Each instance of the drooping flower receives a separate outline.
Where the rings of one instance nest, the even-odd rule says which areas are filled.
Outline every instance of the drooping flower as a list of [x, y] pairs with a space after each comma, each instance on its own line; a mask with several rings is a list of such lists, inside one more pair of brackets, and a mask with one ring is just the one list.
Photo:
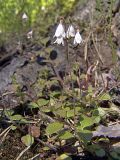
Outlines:
[[22, 17], [23, 20], [27, 20], [28, 18], [28, 17], [25, 12], [22, 16]]
[[74, 39], [74, 46], [76, 44], [80, 44], [82, 42], [82, 38], [80, 34], [79, 29], [77, 29], [77, 32]]
[[70, 25], [68, 28], [67, 33], [66, 34], [67, 38], [75, 37], [75, 30], [73, 26], [74, 25]]
[[61, 19], [59, 24], [57, 28], [53, 37], [56, 37], [57, 38], [55, 42], [53, 43], [56, 43], [60, 45], [60, 44], [64, 45], [64, 41], [65, 35], [66, 37], [65, 30], [63, 24], [63, 20]]
[[33, 34], [33, 30], [32, 30], [27, 33], [27, 37], [28, 39], [32, 39]]
[[64, 41], [63, 37], [58, 37], [54, 43], [56, 43], [60, 45], [61, 43], [64, 47]]
[[43, 11], [45, 11], [45, 6], [42, 6], [41, 9]]

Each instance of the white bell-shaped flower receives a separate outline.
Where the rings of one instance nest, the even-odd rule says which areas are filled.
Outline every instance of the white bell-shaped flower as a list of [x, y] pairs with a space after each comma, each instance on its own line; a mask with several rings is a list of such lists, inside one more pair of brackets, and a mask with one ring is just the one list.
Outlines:
[[60, 45], [61, 43], [64, 47], [64, 40], [65, 36], [66, 36], [64, 27], [62, 23], [62, 20], [60, 20], [60, 22], [55, 32], [55, 34], [56, 35], [52, 36], [57, 38], [55, 42], [53, 43], [56, 43]]
[[54, 43], [56, 43], [60, 45], [62, 44], [64, 47], [64, 42], [63, 37], [58, 37]]
[[27, 37], [28, 39], [32, 39], [33, 33], [32, 29], [31, 31], [27, 33]]
[[70, 25], [68, 28], [67, 33], [66, 34], [67, 38], [75, 37], [75, 30], [73, 26], [74, 25]]
[[27, 20], [28, 18], [28, 17], [25, 12], [22, 16], [22, 17], [23, 20]]
[[79, 31], [78, 29], [74, 39], [74, 45], [79, 44], [82, 42], [82, 38]]
[[62, 25], [61, 21], [57, 28], [55, 33], [54, 37], [58, 37], [56, 38], [61, 37], [65, 38], [65, 32], [63, 24]]

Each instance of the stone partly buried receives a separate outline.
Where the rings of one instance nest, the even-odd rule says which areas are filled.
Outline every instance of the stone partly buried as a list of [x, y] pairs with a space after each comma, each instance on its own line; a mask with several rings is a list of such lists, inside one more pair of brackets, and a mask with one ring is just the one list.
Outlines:
[[[16, 96], [16, 88], [19, 84], [21, 90], [24, 91], [29, 90], [30, 93], [34, 96], [35, 92], [31, 90], [29, 86], [35, 83], [37, 79], [39, 71], [44, 67], [39, 67], [44, 63], [42, 58], [41, 60], [38, 56], [34, 62], [31, 62], [30, 58], [32, 55], [28, 53], [26, 53], [23, 55], [18, 55], [12, 56], [12, 57], [9, 62], [5, 65], [1, 66], [0, 75], [0, 106], [1, 108], [4, 104], [7, 107], [14, 107], [21, 103], [19, 97]], [[29, 98], [28, 97], [24, 97], [26, 98], [25, 101]], [[25, 55], [27, 54], [27, 56]]]

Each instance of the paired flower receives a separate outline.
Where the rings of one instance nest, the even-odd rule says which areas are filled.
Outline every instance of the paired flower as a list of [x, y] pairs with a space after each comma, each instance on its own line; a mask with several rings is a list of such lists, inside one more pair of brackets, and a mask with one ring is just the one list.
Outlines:
[[80, 34], [79, 29], [77, 29], [77, 33], [75, 35], [75, 30], [73, 26], [74, 25], [70, 25], [68, 28], [67, 32], [65, 33], [64, 25], [63, 24], [63, 20], [61, 19], [59, 24], [55, 32], [55, 34], [56, 35], [52, 36], [57, 38], [54, 43], [56, 43], [60, 45], [61, 43], [64, 47], [64, 39], [65, 37], [69, 38], [73, 37], [71, 38], [75, 37], [74, 40], [73, 44], [76, 45], [76, 44], [80, 44], [82, 42], [82, 38]]

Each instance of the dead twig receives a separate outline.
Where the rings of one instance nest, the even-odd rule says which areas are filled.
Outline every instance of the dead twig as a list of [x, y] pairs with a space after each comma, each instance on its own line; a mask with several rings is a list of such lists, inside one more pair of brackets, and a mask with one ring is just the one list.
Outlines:
[[17, 160], [19, 160], [22, 156], [31, 146], [29, 146], [25, 148], [19, 155], [16, 159]]
[[4, 135], [10, 128], [11, 130], [11, 126], [10, 126], [4, 130], [0, 135], [0, 137]]
[[33, 160], [41, 155], [39, 154], [41, 153], [38, 154], [33, 157], [27, 160]]
[[[1, 145], [10, 131], [11, 130], [11, 126], [7, 128], [7, 130], [3, 136], [1, 140], [0, 145]], [[3, 133], [3, 132], [2, 131], [2, 133]]]
[[98, 57], [101, 63], [103, 64], [103, 61], [100, 53], [97, 47], [96, 43], [93, 32], [92, 34], [92, 38], [95, 49]]
[[57, 148], [52, 145], [48, 143], [46, 143], [43, 141], [39, 139], [36, 140], [45, 146], [56, 152], [57, 150]]

